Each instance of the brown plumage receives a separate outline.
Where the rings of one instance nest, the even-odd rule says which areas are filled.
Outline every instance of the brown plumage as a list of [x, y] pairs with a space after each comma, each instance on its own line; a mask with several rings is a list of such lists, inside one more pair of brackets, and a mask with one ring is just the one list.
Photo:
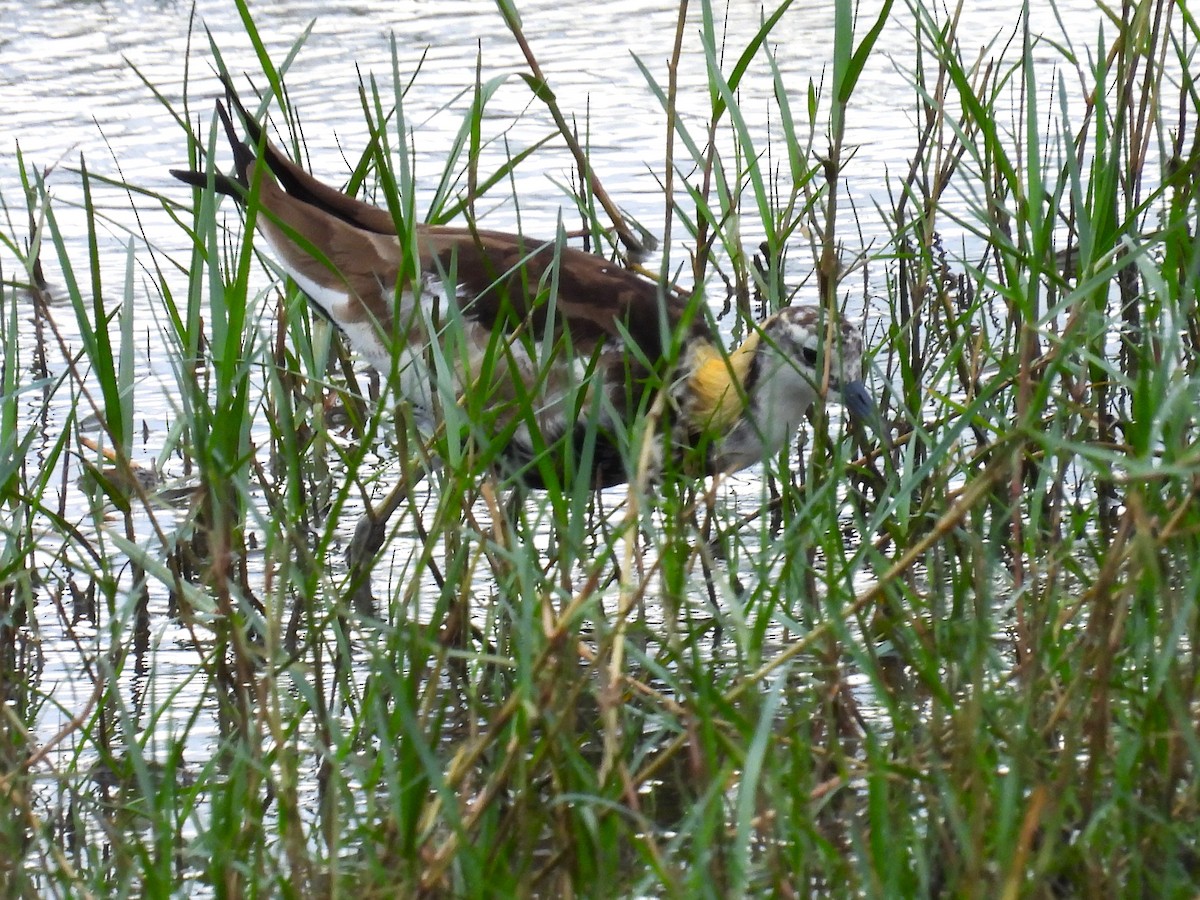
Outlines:
[[[282, 155], [232, 94], [250, 140], [242, 142], [223, 104], [216, 105], [235, 156], [234, 177], [212, 174], [215, 189], [244, 203], [256, 196], [258, 229], [283, 267], [374, 367], [393, 377], [425, 428], [434, 427], [437, 410], [455, 399], [436, 387], [452, 369], [453, 393], [474, 398], [468, 407], [487, 416], [475, 424], [483, 441], [499, 441], [501, 469], [534, 488], [570, 477], [579, 465], [594, 488], [622, 483], [631, 477], [629, 443], [634, 424], [664, 390], [670, 454], [679, 469], [697, 474], [740, 469], [784, 448], [819, 392], [842, 397], [853, 414], [872, 414], [872, 404], [859, 378], [863, 342], [857, 329], [813, 307], [788, 308], [762, 323], [743, 346], [726, 355], [696, 302], [599, 256], [552, 242], [470, 227], [418, 226], [403, 241], [390, 214], [321, 183]], [[204, 186], [211, 177], [201, 172], [172, 170], [189, 185]]]

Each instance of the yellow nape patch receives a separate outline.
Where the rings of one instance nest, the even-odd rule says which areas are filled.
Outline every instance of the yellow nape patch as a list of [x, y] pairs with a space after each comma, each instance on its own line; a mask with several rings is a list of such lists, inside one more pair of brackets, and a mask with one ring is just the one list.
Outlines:
[[713, 346], [702, 346], [695, 351], [693, 372], [689, 380], [690, 394], [695, 404], [691, 416], [693, 424], [708, 430], [722, 431], [730, 427], [743, 413], [745, 404], [744, 386], [754, 354], [758, 350], [759, 335], [755, 332], [739, 347], [727, 356]]

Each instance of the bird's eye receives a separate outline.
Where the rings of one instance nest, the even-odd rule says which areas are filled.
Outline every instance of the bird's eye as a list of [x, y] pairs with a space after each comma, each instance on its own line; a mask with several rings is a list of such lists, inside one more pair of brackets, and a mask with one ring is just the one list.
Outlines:
[[801, 358], [804, 363], [811, 366], [815, 366], [818, 359], [818, 354], [816, 348], [812, 347], [803, 347], [801, 350]]

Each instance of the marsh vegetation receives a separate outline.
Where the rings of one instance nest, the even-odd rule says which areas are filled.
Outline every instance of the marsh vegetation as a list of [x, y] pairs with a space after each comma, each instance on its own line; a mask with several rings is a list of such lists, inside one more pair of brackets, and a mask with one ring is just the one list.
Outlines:
[[[890, 448], [846, 426], [833, 408], [816, 410], [795, 448], [744, 478], [646, 481], [595, 493], [583, 473], [547, 490], [521, 491], [493, 474], [494, 444], [470, 398], [444, 397], [446, 428], [423, 440], [386, 382], [373, 377], [257, 249], [236, 211], [206, 190], [124, 183], [130, 208], [164, 211], [173, 240], [129, 226], [114, 279], [110, 214], [90, 199], [115, 179], [15, 154], [21, 182], [3, 187], [0, 421], [0, 807], [0, 874], [7, 896], [871, 896], [1193, 896], [1200, 885], [1200, 655], [1200, 508], [1197, 188], [1200, 171], [1195, 18], [1168, 0], [1108, 6], [1095, 33], [1033, 31], [1020, 4], [1004, 33], [960, 34], [961, 10], [912, 0], [863, 8], [837, 0], [820, 76], [798, 85], [777, 64], [779, 31], [800, 9], [684, 1], [658, 60], [632, 58], [664, 118], [657, 219], [623, 226], [660, 244], [644, 263], [659, 279], [704, 292], [706, 311], [731, 342], [800, 293], [862, 320]], [[259, 90], [276, 140], [321, 175], [392, 211], [398, 223], [520, 220], [519, 175], [533, 158], [574, 142], [583, 160], [607, 124], [562, 104], [514, 3], [498, 0], [496, 19], [525, 59], [519, 74], [463, 69], [452, 142], [433, 173], [407, 105], [423, 90], [421, 66], [360, 73], [364, 145], [311, 159], [288, 71], [305, 53], [304, 35], [283, 55], [268, 49], [247, 6], [236, 4], [256, 54], [235, 61], [199, 30], [189, 56]], [[897, 60], [915, 151], [893, 161], [870, 203], [850, 189], [866, 70], [897, 32], [912, 44]], [[223, 159], [209, 91], [160, 92], [149, 77], [144, 90], [170, 113], [181, 150], [161, 167]], [[624, 248], [596, 185], [578, 166], [562, 182], [562, 228], [614, 260]], [[370, 570], [370, 605], [343, 556], [362, 511], [400, 483], [407, 490]], [[138, 402], [147, 358], [170, 384], [171, 413], [150, 440]], [[498, 91], [525, 90], [525, 114], [552, 123], [540, 139], [513, 142]], [[686, 95], [675, 76], [682, 59], [703, 63], [703, 90]], [[730, 45], [725, 17], [755, 16], [749, 39]], [[80, 184], [79, 201], [64, 211], [51, 186]], [[741, 104], [752, 78], [769, 110]]]

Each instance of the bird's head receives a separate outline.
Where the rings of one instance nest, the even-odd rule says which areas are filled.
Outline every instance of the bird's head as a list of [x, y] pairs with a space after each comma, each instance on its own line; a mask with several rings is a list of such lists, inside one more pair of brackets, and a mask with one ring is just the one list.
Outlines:
[[788, 307], [762, 323], [754, 335], [730, 355], [701, 361], [691, 379], [699, 410], [709, 410], [709, 425], [703, 429], [713, 436], [710, 468], [715, 472], [739, 470], [780, 452], [793, 438], [803, 418], [818, 396], [840, 402], [852, 417], [877, 428], [876, 407], [862, 380], [863, 337], [859, 327], [816, 306]]

